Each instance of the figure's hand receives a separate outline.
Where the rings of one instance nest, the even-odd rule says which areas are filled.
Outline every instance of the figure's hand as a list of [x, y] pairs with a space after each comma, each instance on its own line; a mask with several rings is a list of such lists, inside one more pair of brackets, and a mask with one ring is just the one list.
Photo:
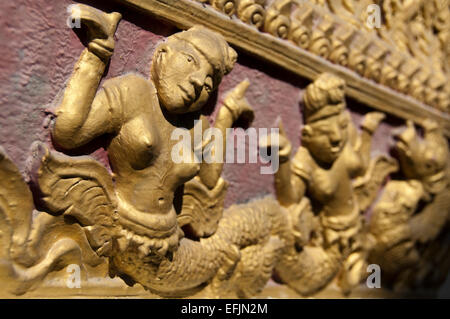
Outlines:
[[380, 123], [385, 117], [385, 114], [380, 112], [369, 112], [371, 113], [367, 113], [365, 117], [361, 126], [364, 130], [365, 129], [371, 133], [372, 133], [376, 130]]
[[81, 4], [77, 4], [70, 7], [71, 15], [71, 19], [75, 20], [79, 19], [81, 24], [86, 27], [89, 44], [88, 45], [89, 50], [104, 60], [108, 60], [112, 55], [114, 48], [114, 34], [117, 28], [118, 23], [121, 18], [121, 14], [116, 12], [108, 14], [92, 7]]
[[259, 145], [260, 148], [264, 148], [269, 149], [267, 148], [277, 147], [273, 144], [277, 141], [278, 136], [278, 146], [279, 162], [282, 163], [288, 161], [290, 158], [292, 147], [290, 141], [286, 135], [282, 121], [280, 119], [279, 126], [279, 133], [272, 133], [265, 136], [261, 138]]
[[245, 97], [246, 91], [250, 84], [250, 82], [246, 79], [236, 86], [227, 96], [224, 101], [224, 106], [231, 112], [233, 117], [233, 121], [239, 120], [243, 120], [247, 125], [250, 125], [254, 118], [254, 112], [252, 108]]

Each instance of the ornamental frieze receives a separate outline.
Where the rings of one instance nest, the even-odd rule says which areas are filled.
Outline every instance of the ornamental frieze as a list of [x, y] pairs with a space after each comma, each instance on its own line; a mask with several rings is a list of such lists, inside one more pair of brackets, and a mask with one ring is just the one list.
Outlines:
[[[114, 10], [83, 4], [71, 4], [66, 12], [79, 49], [74, 63], [46, 111], [41, 135], [30, 146], [26, 163], [21, 163], [9, 139], [1, 139], [0, 154], [0, 292], [1, 298], [75, 296], [166, 298], [237, 298], [293, 296], [297, 298], [321, 296], [358, 297], [370, 296], [369, 289], [378, 288], [378, 297], [419, 295], [424, 290], [438, 291], [449, 273], [450, 178], [448, 134], [450, 130], [448, 71], [449, 2], [385, 1], [380, 6], [372, 1], [214, 0], [120, 0]], [[154, 42], [145, 76], [137, 72], [119, 72], [110, 77], [111, 64], [128, 60], [117, 52], [122, 40], [117, 32], [128, 14], [139, 14], [181, 28]], [[287, 83], [300, 92], [295, 108], [282, 104], [281, 94], [270, 100], [280, 82]], [[271, 105], [271, 128], [262, 130], [260, 120], [265, 113], [259, 103]], [[255, 181], [246, 172], [253, 163], [263, 164]], [[271, 62], [270, 67], [291, 71], [292, 77], [275, 75], [265, 62]], [[381, 269], [381, 275], [372, 286], [370, 269]], [[2, 135], [18, 141], [18, 132], [8, 132], [4, 125]], [[382, 14], [382, 24], [376, 28], [374, 15], [377, 7]], [[237, 174], [228, 173], [239, 168], [230, 157], [245, 165]], [[235, 145], [233, 137], [246, 136], [245, 142]], [[257, 75], [243, 78], [236, 71]], [[298, 120], [298, 127], [289, 123], [292, 117]], [[269, 83], [266, 72], [278, 81]]]

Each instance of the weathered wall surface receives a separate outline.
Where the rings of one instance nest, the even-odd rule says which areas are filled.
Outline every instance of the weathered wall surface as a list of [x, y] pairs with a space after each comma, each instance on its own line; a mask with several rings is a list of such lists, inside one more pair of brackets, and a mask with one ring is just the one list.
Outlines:
[[[33, 141], [39, 140], [51, 145], [49, 126], [52, 115], [63, 91], [64, 87], [83, 48], [79, 38], [67, 25], [67, 7], [74, 1], [33, 0], [20, 0], [12, 2], [0, 2], [0, 70], [0, 109], [0, 143], [12, 159], [16, 162], [23, 173], [27, 175], [27, 159], [30, 155]], [[226, 92], [246, 78], [252, 82], [246, 95], [250, 103], [254, 108], [256, 117], [252, 126], [256, 128], [269, 128], [277, 126], [277, 118], [281, 118], [295, 149], [300, 145], [301, 110], [302, 90], [309, 82], [277, 67], [255, 59], [239, 51], [238, 62], [233, 71], [224, 78], [219, 88], [215, 102], [216, 106], [211, 115], [211, 121]], [[179, 30], [156, 20], [142, 16], [125, 8], [97, 1], [88, 1], [88, 3], [106, 11], [119, 10], [124, 16], [116, 33], [116, 48], [105, 79], [133, 72], [147, 77], [154, 49], [167, 36]], [[236, 164], [225, 164], [224, 175], [230, 184], [226, 205], [243, 202], [273, 192], [273, 175], [260, 175], [260, 164]], [[388, 137], [393, 126], [403, 123], [389, 118], [387, 122], [382, 124], [375, 137], [374, 152], [387, 152], [389, 147]], [[349, 100], [348, 105], [356, 122], [360, 121], [367, 108]], [[107, 159], [103, 150], [87, 151], [108, 166]]]

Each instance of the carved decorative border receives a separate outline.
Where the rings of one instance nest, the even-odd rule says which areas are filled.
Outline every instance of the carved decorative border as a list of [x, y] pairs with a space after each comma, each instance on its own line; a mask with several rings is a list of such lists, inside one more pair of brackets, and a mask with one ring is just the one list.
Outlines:
[[220, 33], [233, 45], [251, 54], [308, 79], [313, 80], [320, 74], [324, 72], [331, 72], [343, 78], [347, 84], [347, 95], [371, 107], [398, 117], [412, 120], [420, 125], [425, 119], [430, 118], [435, 120], [443, 126], [447, 136], [450, 136], [450, 115], [440, 111], [413, 98], [395, 91], [385, 86], [378, 84], [371, 80], [364, 78], [355, 72], [339, 65], [334, 64], [299, 47], [288, 41], [260, 31], [255, 27], [244, 23], [235, 16], [230, 16], [215, 10], [210, 6], [190, 0], [116, 0], [141, 11], [167, 21], [182, 29], [186, 29], [196, 24], [200, 24]]

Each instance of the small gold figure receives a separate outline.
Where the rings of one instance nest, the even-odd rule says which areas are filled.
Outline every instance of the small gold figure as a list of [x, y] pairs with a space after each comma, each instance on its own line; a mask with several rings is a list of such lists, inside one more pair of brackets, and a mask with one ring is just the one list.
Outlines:
[[[305, 233], [314, 233], [308, 242], [309, 237], [304, 235], [300, 246], [315, 246], [315, 249], [304, 249], [299, 255], [297, 264], [287, 261], [278, 267], [279, 277], [302, 294], [311, 294], [323, 287], [337, 274], [341, 264], [343, 268], [339, 282], [346, 294], [352, 287], [359, 283], [365, 263], [365, 250], [363, 240], [363, 224], [360, 204], [361, 198], [355, 188], [353, 179], [369, 172], [371, 141], [373, 133], [385, 115], [377, 112], [368, 113], [361, 127], [362, 131], [359, 135], [351, 122], [349, 113], [346, 109], [344, 90], [346, 84], [339, 77], [325, 73], [307, 87], [304, 97], [304, 126], [301, 131], [302, 143], [294, 158], [290, 161], [291, 146], [280, 124], [279, 149], [280, 167], [275, 176], [275, 184], [277, 197], [280, 204], [290, 209], [295, 218], [294, 223], [297, 223], [302, 214], [308, 214], [304, 203], [300, 213], [298, 207], [306, 193], [312, 202], [312, 207], [318, 218], [308, 217], [308, 223], [316, 225]], [[384, 164], [385, 160], [376, 159], [377, 163], [384, 163], [370, 172], [382, 170], [382, 176], [386, 176], [389, 170]], [[310, 275], [301, 269], [300, 264], [311, 270]]]

